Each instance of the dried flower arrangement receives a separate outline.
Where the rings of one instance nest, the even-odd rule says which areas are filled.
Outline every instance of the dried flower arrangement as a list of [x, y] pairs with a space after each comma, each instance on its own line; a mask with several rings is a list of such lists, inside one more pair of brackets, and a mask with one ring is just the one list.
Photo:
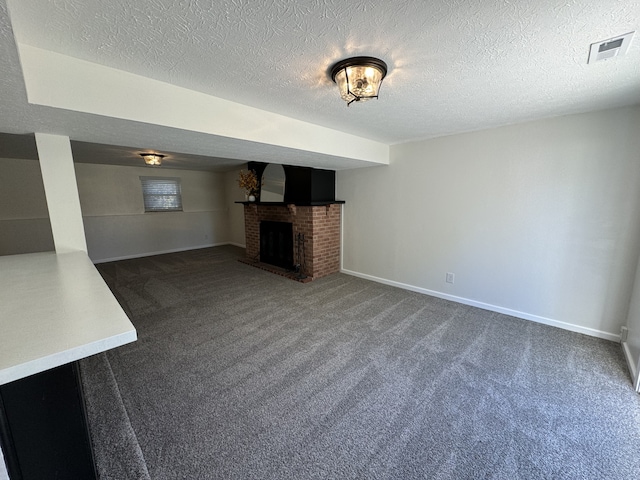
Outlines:
[[256, 172], [253, 170], [249, 170], [247, 171], [241, 170], [239, 174], [238, 184], [240, 188], [245, 190], [248, 195], [257, 195], [258, 191], [258, 180]]

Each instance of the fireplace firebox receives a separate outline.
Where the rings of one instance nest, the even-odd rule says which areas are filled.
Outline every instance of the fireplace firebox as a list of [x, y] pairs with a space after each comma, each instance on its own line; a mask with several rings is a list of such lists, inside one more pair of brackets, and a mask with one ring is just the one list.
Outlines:
[[293, 224], [288, 222], [268, 221], [260, 221], [260, 261], [266, 263], [286, 269], [293, 269], [294, 264], [293, 259]]

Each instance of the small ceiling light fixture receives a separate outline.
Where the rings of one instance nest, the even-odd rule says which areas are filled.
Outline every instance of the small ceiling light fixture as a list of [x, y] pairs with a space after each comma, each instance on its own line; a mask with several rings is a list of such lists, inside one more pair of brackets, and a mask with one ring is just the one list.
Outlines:
[[160, 166], [163, 158], [164, 158], [164, 155], [153, 153], [142, 153], [139, 155], [144, 158], [145, 162], [147, 165], [156, 166]]
[[354, 57], [337, 62], [331, 69], [331, 78], [339, 87], [341, 98], [349, 105], [354, 102], [358, 102], [368, 100], [372, 98], [378, 98], [378, 92], [381, 84], [387, 72], [387, 67], [386, 63], [379, 59], [372, 57]]

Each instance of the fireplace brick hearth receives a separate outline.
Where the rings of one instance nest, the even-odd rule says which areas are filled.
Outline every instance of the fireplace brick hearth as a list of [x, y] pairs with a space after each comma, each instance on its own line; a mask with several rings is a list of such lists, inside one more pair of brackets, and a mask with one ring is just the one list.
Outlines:
[[258, 264], [260, 257], [260, 221], [267, 221], [292, 223], [294, 239], [297, 234], [304, 234], [304, 265], [301, 265], [301, 272], [312, 280], [340, 271], [340, 246], [341, 206], [338, 202], [319, 206], [304, 206], [292, 204], [285, 205], [281, 204], [274, 205], [255, 203], [244, 203], [246, 246], [246, 256], [248, 261]]

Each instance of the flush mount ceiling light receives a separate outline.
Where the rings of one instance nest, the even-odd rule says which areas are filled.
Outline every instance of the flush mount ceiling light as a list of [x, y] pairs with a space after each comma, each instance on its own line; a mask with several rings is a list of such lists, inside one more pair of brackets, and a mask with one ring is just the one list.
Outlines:
[[140, 155], [144, 158], [145, 162], [147, 165], [156, 166], [160, 166], [162, 161], [162, 158], [164, 158], [164, 155], [153, 153], [141, 153]]
[[348, 106], [354, 102], [358, 102], [368, 100], [372, 98], [378, 98], [378, 92], [383, 79], [387, 72], [387, 67], [386, 63], [379, 59], [372, 57], [354, 57], [337, 62], [331, 69], [331, 78], [339, 87], [341, 98], [346, 101]]

